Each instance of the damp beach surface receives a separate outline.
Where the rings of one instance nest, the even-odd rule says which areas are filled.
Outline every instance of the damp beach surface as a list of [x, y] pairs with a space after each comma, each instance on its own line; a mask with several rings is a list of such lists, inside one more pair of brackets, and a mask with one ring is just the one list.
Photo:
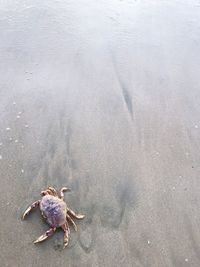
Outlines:
[[[200, 148], [200, 0], [164, 0], [109, 0], [46, 1], [32, 0], [28, 1], [6, 0], [0, 2], [0, 186], [0, 262], [1, 266], [15, 267], [70, 266], [94, 267], [98, 266], [153, 267], [157, 266], [170, 267], [200, 266], [200, 234], [199, 230], [200, 214], [199, 174]], [[72, 191], [65, 194], [65, 200], [73, 210], [86, 214], [86, 218], [78, 223], [78, 230], [76, 234], [71, 227], [71, 238], [68, 248], [62, 251], [63, 233], [59, 230], [45, 242], [36, 246], [32, 242], [49, 228], [42, 220], [38, 210], [34, 212], [25, 221], [21, 222], [21, 216], [28, 205], [40, 198], [40, 191], [50, 185], [59, 189], [63, 186], [71, 187]]]

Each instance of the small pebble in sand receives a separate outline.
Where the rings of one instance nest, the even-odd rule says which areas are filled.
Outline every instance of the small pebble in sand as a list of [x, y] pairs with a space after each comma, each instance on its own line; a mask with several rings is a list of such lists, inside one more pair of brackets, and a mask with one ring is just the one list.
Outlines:
[[8, 139], [11, 141], [14, 139], [11, 137]]
[[174, 190], [175, 190], [175, 186], [171, 188], [173, 189]]
[[13, 101], [13, 105], [16, 105], [16, 103], [17, 102]]
[[18, 115], [15, 117], [19, 119], [21, 117]]
[[149, 239], [147, 242], [149, 245], [151, 243]]
[[0, 142], [0, 146], [4, 145], [2, 144], [4, 143]]
[[28, 128], [30, 126], [27, 124], [26, 123], [25, 128]]
[[0, 161], [2, 159], [2, 155], [0, 155]]
[[24, 169], [21, 169], [21, 173], [24, 173]]
[[188, 262], [189, 261], [187, 257], [185, 260], [185, 262]]
[[15, 143], [18, 143], [18, 140], [16, 138]]
[[198, 129], [198, 125], [193, 126], [197, 129]]
[[7, 126], [6, 131], [10, 131], [10, 127], [8, 127]]
[[21, 115], [23, 113], [20, 111], [19, 110], [18, 115]]

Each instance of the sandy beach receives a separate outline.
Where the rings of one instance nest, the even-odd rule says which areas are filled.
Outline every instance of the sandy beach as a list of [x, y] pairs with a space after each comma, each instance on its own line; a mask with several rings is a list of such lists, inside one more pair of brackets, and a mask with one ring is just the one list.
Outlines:
[[[75, 267], [200, 267], [200, 262], [200, 58], [200, 0], [107, 0], [47, 1], [32, 0], [28, 1], [4, 0], [0, 2], [0, 215], [0, 267], [40, 267], [44, 266]], [[74, 232], [71, 226], [71, 239], [68, 247], [63, 251], [63, 232], [59, 230], [45, 242], [34, 246], [33, 241], [49, 228], [41, 218], [39, 210], [34, 211], [25, 221], [21, 221], [21, 215], [30, 203], [41, 198], [40, 191], [50, 185], [59, 189], [63, 186], [68, 186], [73, 191], [65, 194], [65, 200], [73, 210], [86, 214], [86, 218], [78, 223], [78, 233]]]

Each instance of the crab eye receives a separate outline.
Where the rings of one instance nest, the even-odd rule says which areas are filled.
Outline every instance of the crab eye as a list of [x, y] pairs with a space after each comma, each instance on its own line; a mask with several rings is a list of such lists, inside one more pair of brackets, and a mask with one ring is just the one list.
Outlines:
[[43, 196], [47, 194], [47, 192], [45, 191], [41, 191], [41, 195]]

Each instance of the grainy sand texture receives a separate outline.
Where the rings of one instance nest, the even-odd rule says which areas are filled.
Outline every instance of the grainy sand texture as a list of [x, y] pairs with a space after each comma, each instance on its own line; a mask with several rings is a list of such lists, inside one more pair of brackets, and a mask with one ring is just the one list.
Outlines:
[[[0, 266], [5, 267], [79, 267], [200, 267], [200, 60], [200, 0], [75, 0], [44, 0], [19, 1], [15, 0], [0, 0], [0, 215]], [[45, 242], [35, 245], [31, 242], [49, 228], [42, 220], [38, 210], [32, 213], [25, 221], [21, 221], [21, 215], [30, 203], [40, 198], [40, 191], [50, 185], [57, 187], [68, 186], [73, 190], [65, 195], [66, 202], [74, 210], [86, 214], [86, 218], [78, 223], [78, 232], [71, 231], [71, 238], [68, 248], [62, 251], [63, 233], [59, 230]]]

